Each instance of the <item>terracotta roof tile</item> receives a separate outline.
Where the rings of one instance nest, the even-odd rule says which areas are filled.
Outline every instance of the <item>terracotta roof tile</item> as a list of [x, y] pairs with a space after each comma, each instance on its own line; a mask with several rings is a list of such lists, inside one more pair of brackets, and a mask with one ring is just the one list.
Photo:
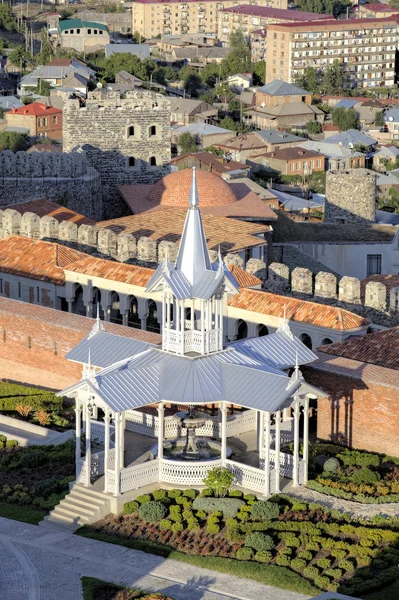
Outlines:
[[391, 369], [399, 370], [399, 355], [398, 351], [399, 345], [399, 326], [393, 328], [354, 338], [322, 347], [319, 350], [327, 354], [338, 356]]
[[94, 225], [95, 221], [81, 214], [64, 207], [47, 199], [43, 199], [41, 200], [36, 200], [7, 206], [7, 208], [16, 210], [22, 214], [29, 212], [36, 214], [40, 217], [46, 216], [50, 216], [56, 219], [59, 223], [63, 221], [68, 221], [76, 223], [79, 226], [83, 224]]
[[229, 301], [229, 307], [236, 308], [283, 318], [285, 309], [287, 318], [290, 320], [341, 331], [350, 330], [366, 326], [370, 323], [364, 318], [350, 312], [334, 306], [330, 306], [288, 297], [257, 290], [247, 289], [243, 289]]
[[37, 116], [55, 114], [62, 114], [62, 110], [56, 108], [39, 102], [35, 102], [16, 109], [14, 106], [9, 113], [26, 116]]
[[[186, 209], [174, 208], [166, 208], [162, 211], [153, 211], [101, 222], [96, 225], [97, 230], [108, 228], [118, 233], [124, 232], [133, 234], [137, 240], [144, 235], [158, 241], [165, 240], [178, 243], [181, 237], [187, 212]], [[223, 254], [265, 244], [265, 240], [254, 236], [268, 231], [268, 226], [255, 224], [207, 214], [202, 214], [202, 218], [209, 249], [217, 250], [220, 244]]]
[[146, 287], [150, 278], [155, 273], [153, 269], [122, 263], [102, 259], [84, 255], [84, 258], [69, 265], [66, 269], [68, 271], [83, 273], [89, 276], [101, 278], [120, 282], [141, 287]]
[[87, 255], [56, 243], [49, 242], [16, 236], [12, 236], [0, 241], [0, 271], [34, 279], [46, 281], [60, 285], [65, 283], [64, 267], [80, 259]]
[[227, 266], [234, 276], [238, 283], [240, 288], [245, 288], [258, 286], [262, 284], [262, 281], [253, 275], [247, 272], [239, 266], [230, 264]]

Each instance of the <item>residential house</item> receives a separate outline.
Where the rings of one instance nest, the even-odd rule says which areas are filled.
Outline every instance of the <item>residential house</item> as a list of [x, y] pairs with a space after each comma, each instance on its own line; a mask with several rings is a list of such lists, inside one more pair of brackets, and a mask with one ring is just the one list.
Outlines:
[[311, 93], [293, 84], [291, 84], [281, 80], [275, 79], [267, 84], [256, 89], [256, 106], [265, 109], [271, 107], [275, 107], [287, 103], [303, 103], [307, 105], [311, 105]]
[[297, 176], [306, 176], [316, 171], [325, 171], [325, 156], [317, 152], [300, 147], [292, 147], [290, 148], [284, 148], [260, 155], [264, 160], [263, 165], [266, 169], [286, 175]]
[[374, 18], [395, 16], [399, 16], [399, 9], [384, 3], [380, 3], [360, 4], [359, 2], [358, 9], [358, 13], [360, 18]]
[[58, 87], [63, 86], [65, 79], [71, 75], [78, 75], [82, 87], [83, 85], [82, 80], [85, 80], [85, 86], [86, 88], [90, 80], [94, 80], [96, 75], [95, 72], [82, 62], [75, 59], [61, 59], [52, 61], [46, 65], [38, 68], [21, 78], [18, 87], [18, 96], [29, 95], [29, 88], [36, 87], [40, 88], [40, 81], [46, 81], [52, 87]]
[[399, 107], [393, 107], [389, 109], [384, 113], [384, 118], [385, 126], [389, 133], [392, 141], [399, 139]]
[[223, 143], [231, 138], [232, 132], [227, 129], [201, 122], [203, 123], [191, 123], [190, 125], [180, 126], [173, 126], [171, 130], [171, 139], [173, 144], [175, 144], [179, 136], [184, 133], [189, 133], [194, 137], [199, 147], [204, 148], [211, 146], [216, 146]]
[[365, 151], [368, 157], [375, 149], [378, 142], [373, 138], [353, 128], [352, 130], [344, 131], [337, 134], [326, 139], [326, 143], [333, 144], [339, 144], [348, 149], [355, 149]]
[[325, 117], [325, 113], [315, 105], [309, 105], [304, 102], [287, 102], [265, 108], [261, 108], [257, 107], [246, 111], [243, 116], [246, 123], [250, 123], [254, 126], [263, 129], [268, 129], [273, 128], [282, 130], [285, 129], [303, 129], [309, 121], [317, 121], [323, 124]]
[[291, 134], [272, 129], [241, 134], [233, 137], [222, 143], [214, 144], [221, 149], [231, 158], [238, 161], [244, 161], [246, 158], [255, 156], [263, 152], [270, 152], [276, 148], [296, 146], [300, 142], [304, 142], [305, 139]]
[[250, 32], [248, 37], [250, 45], [251, 55], [251, 61], [254, 62], [265, 61], [266, 45], [266, 28], [256, 29]]
[[230, 48], [226, 48], [218, 46], [201, 47], [196, 45], [185, 46], [172, 49], [171, 54], [171, 61], [180, 62], [186, 62], [193, 66], [200, 68], [204, 67], [210, 63], [221, 64], [222, 60], [226, 58], [230, 52]]
[[35, 102], [19, 108], [13, 108], [5, 114], [6, 128], [11, 128], [15, 127], [28, 129], [30, 136], [40, 138], [48, 138], [52, 140], [58, 140], [62, 139], [62, 110], [37, 102]]
[[103, 48], [110, 43], [110, 38], [108, 26], [103, 24], [92, 21], [84, 21], [80, 19], [68, 19], [59, 21], [56, 37], [56, 44], [64, 48], [70, 48], [80, 52], [94, 51], [97, 49]]
[[227, 78], [227, 82], [230, 87], [237, 92], [242, 92], [242, 91], [251, 87], [253, 83], [252, 73], [238, 73], [240, 74], [233, 75]]
[[171, 122], [181, 125], [188, 125], [192, 123], [204, 122], [208, 120], [212, 117], [216, 117], [218, 113], [217, 109], [212, 107], [211, 105], [206, 102], [200, 100], [181, 98], [172, 98], [170, 102], [171, 104]]
[[330, 143], [328, 138], [322, 142], [309, 140], [298, 143], [302, 148], [320, 153], [325, 156], [325, 170], [346, 170], [361, 167], [365, 167], [366, 155], [351, 148], [347, 148], [341, 143]]
[[222, 176], [227, 173], [235, 173], [240, 172], [244, 174], [249, 174], [250, 169], [249, 165], [224, 158], [213, 154], [209, 152], [200, 152], [194, 153], [190, 152], [179, 156], [170, 161], [171, 167], [179, 170], [189, 168], [194, 166], [198, 169], [207, 171]]
[[5, 111], [11, 110], [11, 108], [19, 108], [25, 105], [15, 96], [1, 96], [0, 94], [0, 109], [4, 110]]
[[389, 145], [391, 146], [381, 146], [377, 152], [373, 156], [373, 167], [378, 170], [384, 171], [388, 170], [386, 168], [387, 163], [394, 165], [396, 165], [399, 158], [399, 149], [395, 146]]
[[102, 23], [108, 27], [110, 33], [120, 33], [124, 35], [132, 35], [132, 21], [131, 12], [126, 6], [122, 12], [109, 12], [105, 13], [95, 12], [91, 10], [81, 10], [76, 13], [76, 17], [84, 21], [93, 21], [97, 23]]

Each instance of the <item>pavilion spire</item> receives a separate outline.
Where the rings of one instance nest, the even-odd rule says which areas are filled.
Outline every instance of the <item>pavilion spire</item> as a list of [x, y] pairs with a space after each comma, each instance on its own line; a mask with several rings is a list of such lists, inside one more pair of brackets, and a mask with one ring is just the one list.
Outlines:
[[88, 337], [90, 338], [98, 332], [101, 331], [105, 331], [105, 328], [103, 323], [100, 318], [100, 304], [98, 299], [97, 297], [96, 310], [96, 319], [91, 331]]
[[286, 304], [284, 306], [284, 312], [283, 321], [276, 331], [276, 333], [283, 333], [290, 337], [292, 339], [294, 337], [291, 330], [289, 326], [289, 320], [287, 319]]

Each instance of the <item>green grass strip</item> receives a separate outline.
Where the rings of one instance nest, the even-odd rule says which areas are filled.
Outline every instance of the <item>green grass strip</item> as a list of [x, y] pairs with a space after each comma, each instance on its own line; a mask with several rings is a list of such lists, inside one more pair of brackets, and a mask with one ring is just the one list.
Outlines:
[[46, 516], [47, 512], [28, 506], [23, 506], [15, 505], [4, 503], [0, 503], [0, 517], [11, 519], [27, 523], [36, 525]]
[[199, 567], [256, 581], [263, 584], [314, 596], [321, 591], [299, 575], [283, 566], [262, 564], [250, 561], [240, 561], [228, 558], [188, 555], [160, 544], [145, 540], [123, 539], [113, 536], [92, 531], [89, 527], [84, 526], [75, 532], [77, 535], [138, 550]]

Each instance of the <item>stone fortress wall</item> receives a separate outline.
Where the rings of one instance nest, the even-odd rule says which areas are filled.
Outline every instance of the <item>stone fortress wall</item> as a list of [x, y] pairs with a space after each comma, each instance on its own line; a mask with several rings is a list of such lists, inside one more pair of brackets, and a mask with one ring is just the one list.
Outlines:
[[97, 91], [89, 93], [84, 106], [76, 99], [70, 98], [65, 101], [63, 112], [63, 150], [70, 153], [79, 145], [87, 152], [88, 163], [100, 173], [103, 189], [103, 197], [104, 219], [128, 214], [126, 207], [115, 186], [122, 184], [152, 184], [168, 174], [170, 157], [170, 100], [162, 95], [147, 91], [130, 91], [123, 94], [112, 92], [105, 93]]
[[375, 222], [376, 218], [376, 182], [377, 174], [370, 170], [362, 168], [358, 168], [345, 171], [329, 171], [326, 175], [326, 180], [324, 222], [335, 222], [356, 223]]
[[28, 153], [23, 151], [15, 153], [8, 150], [0, 153], [0, 208], [26, 201], [39, 200], [44, 198], [51, 200], [77, 212], [82, 212], [88, 217], [97, 220], [102, 218], [101, 183], [99, 174], [93, 167], [89, 166], [86, 154], [80, 150], [69, 153], [54, 153], [42, 152]]

